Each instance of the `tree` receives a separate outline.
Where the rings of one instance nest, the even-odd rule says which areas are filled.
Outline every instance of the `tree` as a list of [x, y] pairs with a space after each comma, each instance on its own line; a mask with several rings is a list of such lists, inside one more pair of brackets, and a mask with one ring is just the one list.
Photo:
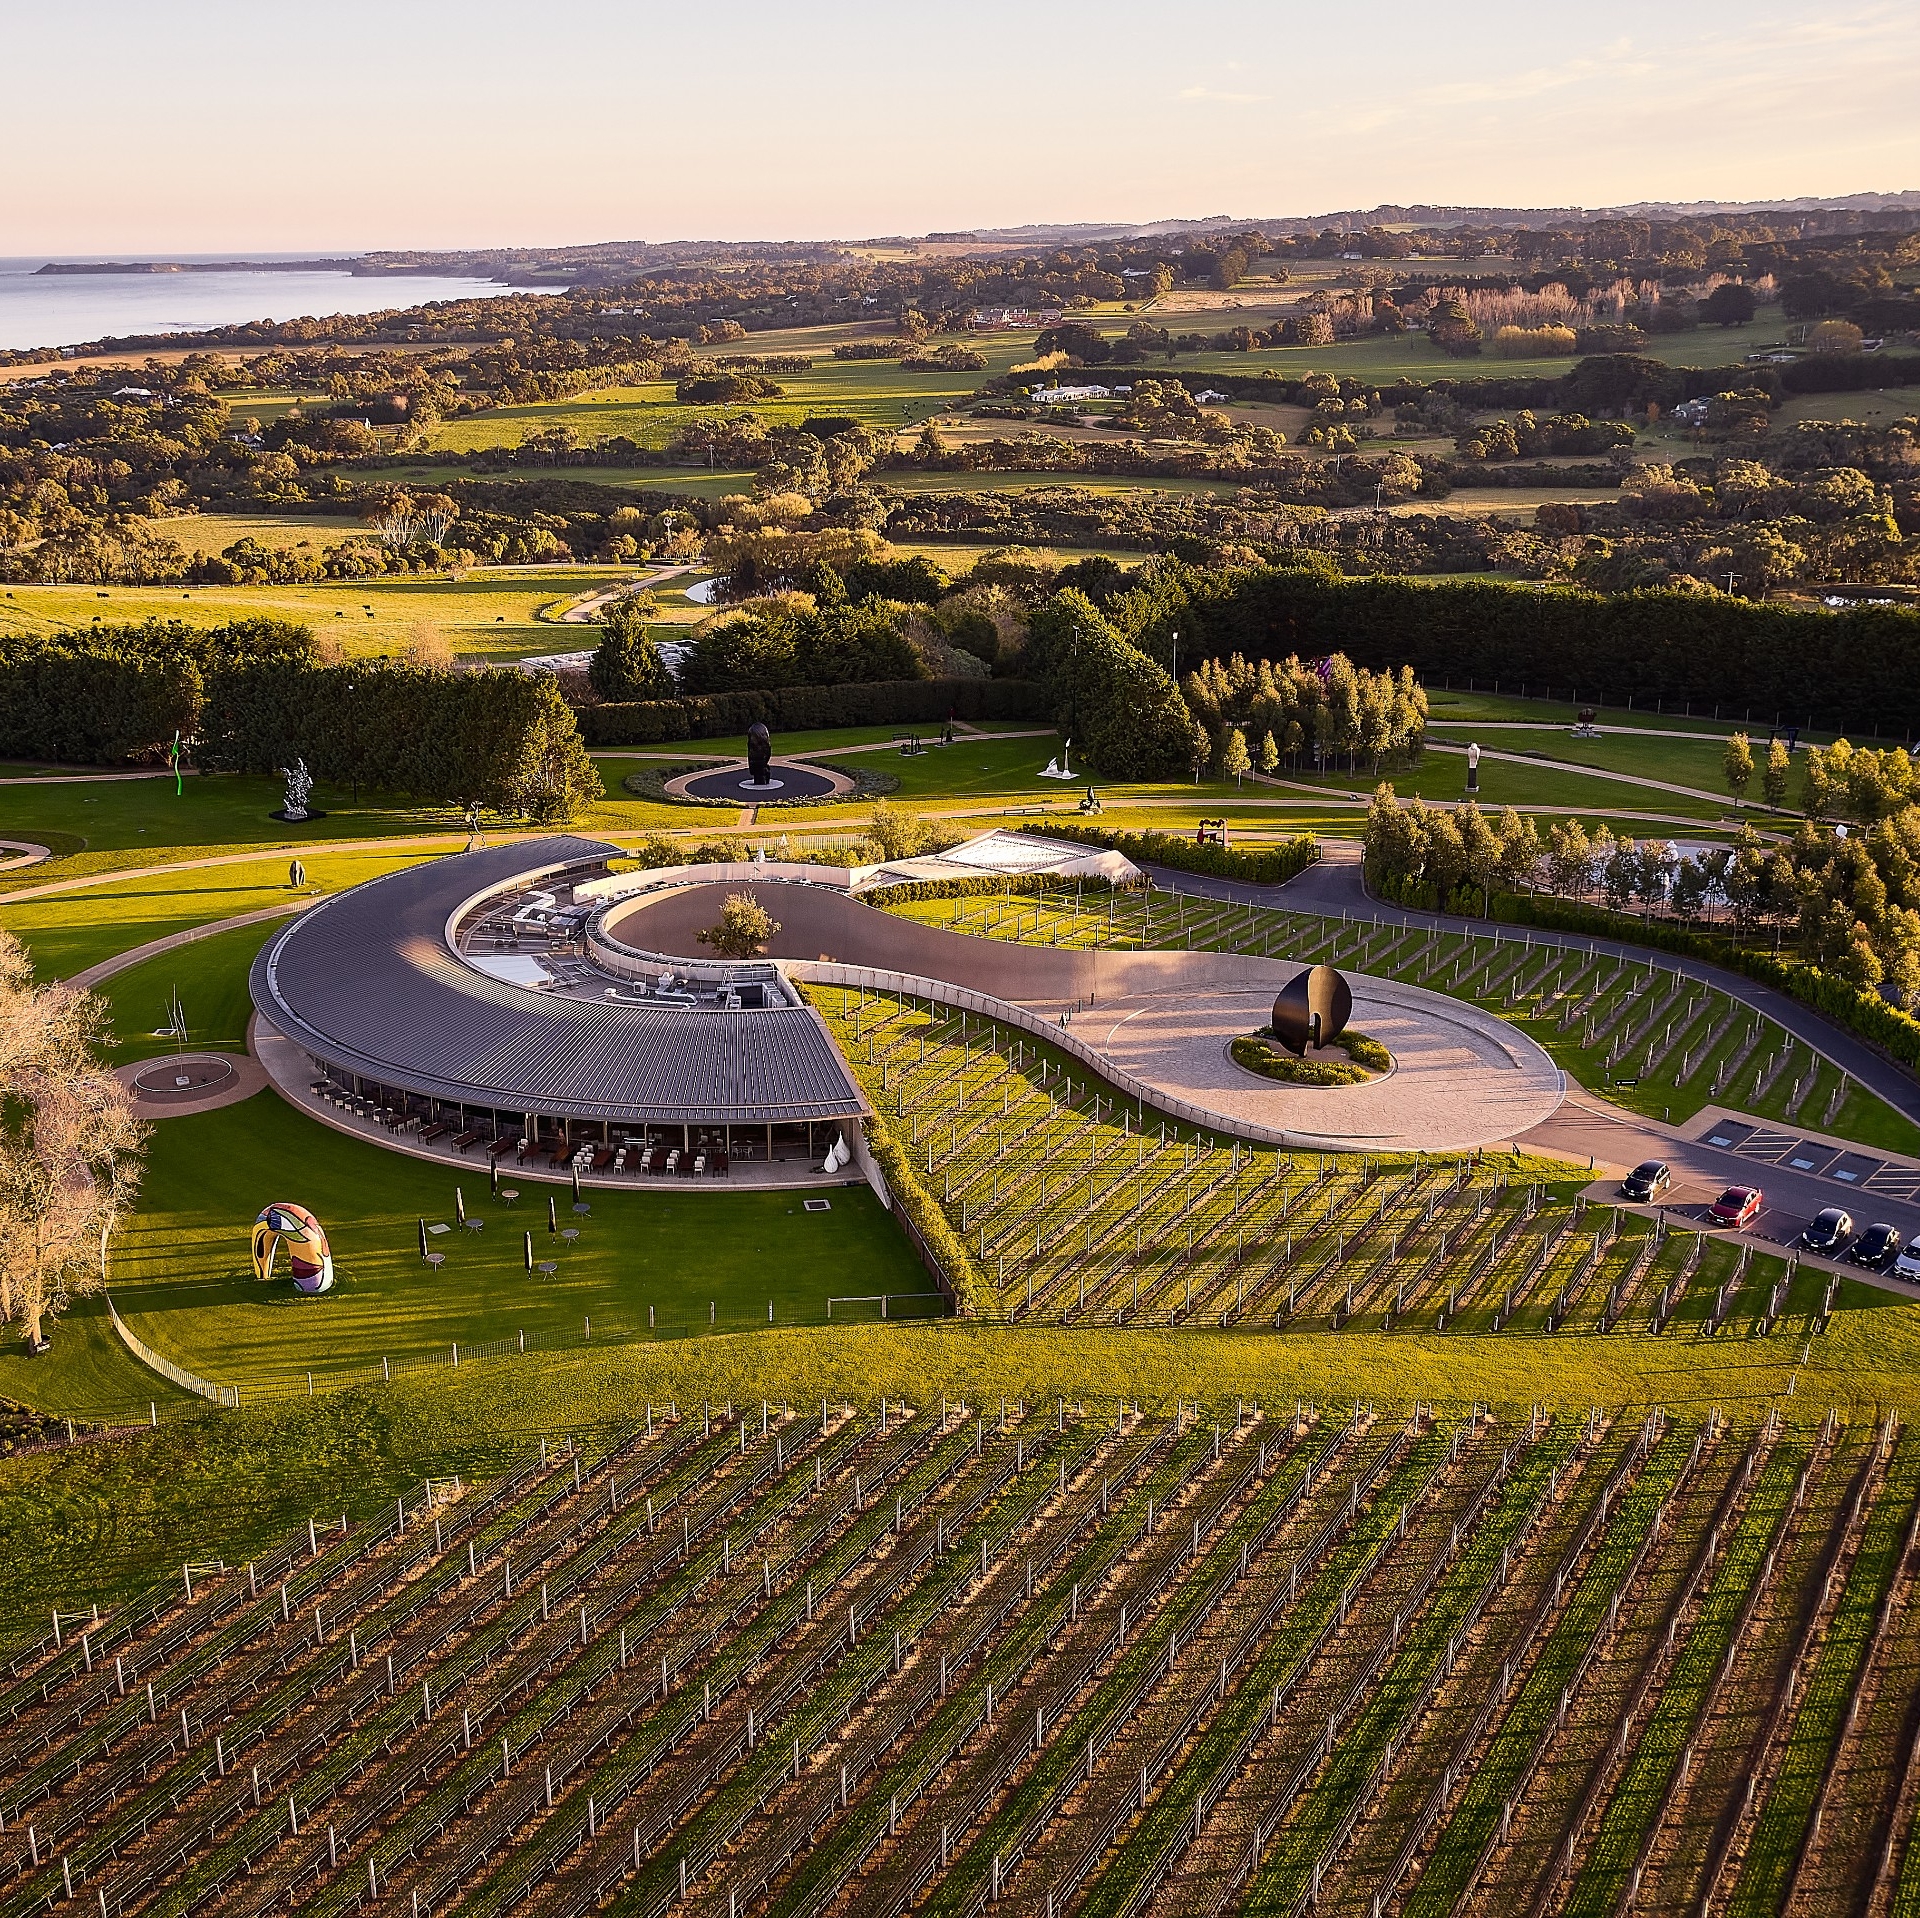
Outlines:
[[718, 956], [739, 959], [758, 957], [781, 928], [752, 894], [729, 894], [725, 900], [717, 924], [699, 931], [696, 936], [699, 942], [712, 948]]
[[98, 998], [62, 985], [35, 988], [26, 951], [12, 935], [0, 931], [0, 1181], [0, 1322], [20, 1322], [30, 1345], [42, 1344], [46, 1322], [76, 1297], [98, 1292], [106, 1285], [109, 1243], [114, 1226], [138, 1188], [147, 1129], [135, 1116], [130, 1093], [96, 1057], [107, 1033], [108, 1011]]
[[1861, 328], [1850, 321], [1835, 318], [1822, 320], [1810, 328], [1807, 335], [1807, 345], [1813, 352], [1825, 354], [1858, 353], [1864, 342], [1864, 334]]
[[1490, 911], [1490, 892], [1501, 876], [1501, 842], [1476, 802], [1468, 801], [1454, 810], [1462, 847], [1464, 880], [1482, 893], [1482, 912]]
[[1253, 769], [1244, 734], [1238, 727], [1228, 730], [1221, 762], [1222, 773], [1233, 777], [1238, 788], [1246, 774]]
[[1758, 308], [1758, 300], [1752, 289], [1741, 283], [1728, 281], [1715, 288], [1702, 303], [1699, 310], [1703, 323], [1729, 327], [1744, 325], [1752, 321]]
[[1755, 769], [1749, 738], [1745, 733], [1735, 733], [1729, 739], [1723, 752], [1723, 776], [1738, 806], [1742, 801]]
[[1786, 805], [1791, 757], [1784, 741], [1774, 737], [1769, 743], [1762, 781], [1763, 794], [1767, 804], [1777, 810]]
[[1497, 830], [1500, 847], [1499, 861], [1501, 881], [1508, 890], [1518, 893], [1532, 886], [1541, 855], [1541, 847], [1537, 829], [1532, 818], [1509, 806], [1502, 811]]
[[884, 799], [876, 802], [867, 824], [866, 843], [880, 863], [914, 856], [927, 849], [931, 839], [930, 829], [918, 816], [898, 810]]
[[1271, 778], [1277, 771], [1280, 761], [1280, 753], [1271, 728], [1264, 732], [1258, 752], [1257, 763], [1262, 775]]
[[675, 683], [653, 640], [645, 619], [653, 607], [651, 596], [623, 598], [609, 607], [604, 616], [604, 632], [588, 666], [589, 678], [600, 698], [612, 702], [651, 700], [672, 697]]
[[1191, 729], [1191, 756], [1194, 782], [1198, 783], [1201, 774], [1211, 760], [1213, 752], [1212, 740], [1205, 727], [1195, 720]]
[[1562, 823], [1557, 821], [1549, 828], [1548, 868], [1550, 884], [1557, 893], [1580, 899], [1591, 887], [1594, 867], [1594, 848], [1581, 822], [1575, 819]]

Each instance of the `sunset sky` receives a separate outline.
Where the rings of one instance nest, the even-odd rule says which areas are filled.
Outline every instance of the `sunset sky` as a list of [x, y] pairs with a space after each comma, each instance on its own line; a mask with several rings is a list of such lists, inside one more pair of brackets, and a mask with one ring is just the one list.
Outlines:
[[184, 0], [164, 9], [100, 0], [78, 36], [73, 16], [32, 8], [9, 21], [11, 88], [0, 136], [7, 192], [0, 255], [526, 244], [636, 237], [852, 237], [1025, 222], [1305, 214], [1392, 201], [1540, 205], [1827, 194], [1920, 187], [1920, 33], [1912, 6], [1621, 2], [1603, 9], [1514, 4], [1303, 7], [1221, 0], [1171, 8], [1121, 0], [1084, 12], [986, 0], [959, 11], [846, 1], [810, 8], [748, 0], [707, 8], [586, 0], [552, 11], [471, 0], [336, 0], [323, 10]]

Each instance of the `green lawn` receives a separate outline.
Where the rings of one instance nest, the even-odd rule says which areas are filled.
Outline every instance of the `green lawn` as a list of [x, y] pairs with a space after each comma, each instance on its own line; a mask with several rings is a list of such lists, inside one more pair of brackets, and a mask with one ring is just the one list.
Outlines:
[[[240, 861], [153, 874], [0, 906], [0, 925], [25, 941], [42, 976], [67, 977], [114, 954], [188, 928], [282, 903], [294, 896], [287, 885], [289, 857], [283, 852]], [[370, 846], [364, 850], [303, 854], [309, 889], [339, 890], [428, 856], [422, 852], [398, 853]]]
[[247, 988], [248, 970], [261, 945], [279, 930], [281, 922], [272, 921], [217, 933], [156, 956], [111, 977], [94, 989], [112, 1009], [114, 1040], [110, 1056], [116, 1065], [172, 1052], [175, 1041], [155, 1034], [176, 991], [187, 1022], [187, 1048], [243, 1051], [252, 1007]]
[[[829, 1295], [928, 1292], [932, 1283], [867, 1186], [822, 1183], [831, 1211], [807, 1213], [798, 1193], [754, 1192], [663, 1180], [629, 1191], [594, 1191], [577, 1246], [548, 1235], [545, 1198], [555, 1195], [562, 1225], [573, 1225], [568, 1188], [504, 1170], [503, 1183], [522, 1192], [517, 1208], [490, 1198], [484, 1159], [460, 1168], [415, 1160], [340, 1134], [298, 1113], [270, 1091], [223, 1110], [158, 1123], [139, 1209], [115, 1244], [114, 1291], [124, 1317], [159, 1351], [221, 1382], [259, 1383], [432, 1354], [527, 1334], [530, 1341], [578, 1340], [589, 1316], [596, 1339], [644, 1339], [652, 1306], [660, 1337], [684, 1336], [719, 1329], [765, 1328], [771, 1300], [776, 1324], [825, 1323]], [[256, 1283], [248, 1265], [248, 1233], [257, 1211], [273, 1199], [307, 1204], [329, 1231], [338, 1279], [330, 1294], [302, 1298], [288, 1282]], [[454, 1222], [456, 1185], [485, 1230], [433, 1236], [447, 1263], [435, 1274], [419, 1256], [418, 1220]], [[532, 1228], [536, 1259], [559, 1261], [551, 1279], [525, 1270], [523, 1232]]]

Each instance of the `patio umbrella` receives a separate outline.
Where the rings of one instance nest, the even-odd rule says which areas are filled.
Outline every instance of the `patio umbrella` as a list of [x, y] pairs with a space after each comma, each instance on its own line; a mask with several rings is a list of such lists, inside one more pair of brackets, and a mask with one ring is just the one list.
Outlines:
[[456, 1219], [464, 1225], [466, 1218], [462, 1188], [456, 1185]]
[[572, 1168], [572, 1180], [573, 1196], [576, 1203], [580, 1201], [581, 1193], [579, 1166], [576, 1159]]
[[554, 1197], [550, 1193], [549, 1198], [549, 1234], [557, 1232], [557, 1218], [556, 1203]]
[[490, 1181], [492, 1194], [497, 1198], [499, 1191], [499, 1163], [497, 1158], [492, 1158], [490, 1169]]
[[426, 1225], [423, 1216], [419, 1221], [418, 1227], [419, 1249], [424, 1259], [428, 1248]]
[[534, 1257], [532, 1235], [529, 1229], [525, 1234], [525, 1266], [528, 1271], [534, 1270]]

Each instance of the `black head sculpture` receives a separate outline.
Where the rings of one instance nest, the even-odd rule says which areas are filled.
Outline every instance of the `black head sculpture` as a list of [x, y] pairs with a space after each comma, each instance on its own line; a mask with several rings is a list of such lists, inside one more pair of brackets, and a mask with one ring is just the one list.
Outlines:
[[762, 786], [768, 782], [771, 756], [771, 739], [768, 727], [762, 722], [756, 722], [747, 732], [747, 753], [751, 783]]

